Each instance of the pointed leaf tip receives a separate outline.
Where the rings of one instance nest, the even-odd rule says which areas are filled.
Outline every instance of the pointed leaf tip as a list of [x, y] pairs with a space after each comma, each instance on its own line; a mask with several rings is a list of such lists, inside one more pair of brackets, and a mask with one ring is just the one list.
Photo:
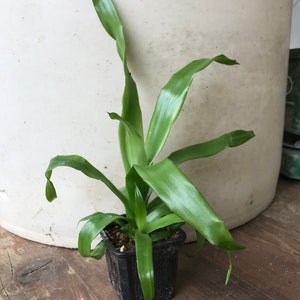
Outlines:
[[47, 180], [45, 192], [46, 197], [49, 202], [51, 202], [55, 199], [57, 198], [56, 190], [55, 189], [53, 183], [49, 180]]

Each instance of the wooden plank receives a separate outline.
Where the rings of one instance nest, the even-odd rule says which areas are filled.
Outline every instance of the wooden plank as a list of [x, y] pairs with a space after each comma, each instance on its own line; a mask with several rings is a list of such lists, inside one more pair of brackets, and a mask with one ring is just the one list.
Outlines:
[[263, 215], [280, 223], [287, 228], [287, 232], [289, 228], [296, 230], [300, 233], [300, 181], [293, 180], [281, 177], [278, 184], [276, 196], [273, 203], [268, 208], [263, 214]]
[[[175, 300], [206, 299], [246, 299], [264, 300], [268, 299], [297, 300], [300, 294], [300, 183], [280, 178], [276, 199], [273, 204], [261, 215], [249, 223], [234, 230], [233, 234], [237, 241], [246, 246], [246, 250], [232, 253], [234, 267], [232, 277], [228, 287], [224, 286], [228, 262], [226, 255], [223, 251], [209, 245], [205, 245], [201, 254], [193, 258], [189, 258], [182, 252], [179, 258], [179, 267], [177, 277], [177, 291]], [[105, 259], [98, 261], [80, 257], [76, 250], [53, 247], [25, 240], [6, 231], [0, 227], [0, 299], [7, 300], [73, 299], [92, 300], [96, 299], [107, 300], [118, 300], [117, 296], [110, 284], [107, 272]], [[184, 250], [191, 253], [196, 245], [189, 244], [184, 246]]]
[[[227, 270], [225, 265], [221, 266], [201, 255], [195, 258], [189, 258], [182, 255], [180, 261], [178, 277], [177, 292], [175, 299], [181, 300], [200, 299], [236, 299], [251, 300], [249, 299], [265, 300], [270, 299], [265, 293], [244, 281], [234, 274], [232, 277], [229, 285], [225, 287], [225, 279]], [[214, 251], [211, 247], [206, 247], [207, 250]], [[184, 248], [190, 248], [188, 245]]]
[[65, 260], [75, 273], [79, 275], [81, 279], [85, 284], [87, 288], [95, 294], [96, 299], [113, 300], [117, 300], [118, 298], [110, 283], [107, 271], [105, 258], [100, 260], [96, 260], [91, 258], [83, 258], [79, 255], [77, 251], [73, 251], [72, 255], [64, 256]]
[[[300, 257], [299, 248], [300, 242], [299, 237], [299, 233], [290, 229], [288, 233], [284, 227], [261, 215], [258, 219], [238, 229], [233, 232], [234, 237], [242, 244], [246, 246], [245, 251], [233, 252], [234, 275], [246, 282], [250, 285], [262, 291], [273, 299], [298, 299], [300, 292]], [[200, 254], [223, 267], [225, 267], [227, 262], [225, 255], [220, 251], [209, 246], [203, 248], [203, 252]]]
[[52, 247], [24, 240], [7, 232], [0, 228], [0, 238], [1, 242], [0, 255], [0, 294], [3, 299], [17, 300], [22, 299], [88, 299], [94, 300], [99, 299], [106, 299], [113, 300], [117, 298], [109, 283], [105, 266], [105, 260], [100, 262], [81, 258], [75, 250]]

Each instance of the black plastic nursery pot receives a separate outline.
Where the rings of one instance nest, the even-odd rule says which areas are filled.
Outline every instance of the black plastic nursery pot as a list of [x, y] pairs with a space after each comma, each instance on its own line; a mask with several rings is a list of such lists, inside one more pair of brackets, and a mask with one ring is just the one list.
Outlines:
[[[107, 245], [106, 256], [107, 266], [111, 283], [121, 300], [144, 300], [137, 272], [136, 255], [135, 251], [129, 251], [121, 252], [115, 249], [105, 232], [101, 232], [101, 236], [105, 241]], [[153, 243], [153, 260], [154, 270], [155, 292], [154, 300], [164, 300], [173, 299], [175, 292], [175, 287], [178, 259], [178, 247], [184, 242], [186, 235], [182, 229], [177, 229], [178, 233], [176, 237], [170, 240], [165, 240]]]

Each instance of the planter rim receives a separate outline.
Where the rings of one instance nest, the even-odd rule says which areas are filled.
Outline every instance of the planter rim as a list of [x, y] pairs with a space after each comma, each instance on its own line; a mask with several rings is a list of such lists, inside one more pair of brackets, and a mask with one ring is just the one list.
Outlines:
[[[167, 240], [162, 240], [155, 242], [153, 242], [153, 249], [159, 248], [162, 242], [163, 242], [165, 247], [182, 244], [186, 238], [186, 234], [184, 230], [180, 228], [179, 228], [174, 231], [178, 231], [179, 235], [178, 237], [173, 239]], [[115, 249], [115, 248], [108, 237], [105, 231], [104, 230], [100, 232], [100, 237], [104, 240], [107, 246], [110, 250], [112, 252], [117, 256], [123, 258], [125, 258], [129, 256], [135, 255], [135, 250], [132, 250], [121, 252]]]

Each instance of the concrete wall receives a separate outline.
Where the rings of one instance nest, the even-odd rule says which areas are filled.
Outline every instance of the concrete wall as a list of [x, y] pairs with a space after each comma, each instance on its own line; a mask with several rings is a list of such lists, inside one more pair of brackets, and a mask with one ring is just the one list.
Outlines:
[[[106, 111], [120, 111], [123, 77], [120, 63], [116, 54], [114, 42], [109, 38], [100, 25], [90, 1], [76, 0], [71, 2], [56, 0], [50, 1], [28, 0], [18, 1], [4, 0], [0, 12], [0, 106], [0, 225], [24, 237], [46, 243], [72, 247], [76, 246], [77, 220], [97, 210], [122, 212], [122, 206], [101, 183], [90, 180], [70, 169], [61, 169], [53, 174], [59, 197], [50, 205], [44, 198], [45, 179], [43, 174], [51, 157], [57, 154], [81, 154], [103, 171], [118, 187], [123, 185], [123, 172], [117, 141], [117, 123], [109, 120]], [[125, 24], [129, 47], [129, 64], [139, 86], [146, 126], [160, 89], [166, 82], [172, 73], [192, 59], [224, 53], [240, 62], [240, 66], [229, 67], [214, 65], [196, 78], [182, 115], [174, 129], [166, 150], [170, 151], [184, 145], [213, 138], [232, 130], [240, 128], [255, 130], [256, 138], [238, 149], [231, 149], [216, 157], [187, 164], [185, 168], [188, 174], [228, 225], [233, 227], [248, 221], [268, 206], [274, 196], [280, 165], [282, 136], [292, 0], [186, 0], [182, 7], [182, 0], [146, 1], [130, 1], [116, 0]]]

